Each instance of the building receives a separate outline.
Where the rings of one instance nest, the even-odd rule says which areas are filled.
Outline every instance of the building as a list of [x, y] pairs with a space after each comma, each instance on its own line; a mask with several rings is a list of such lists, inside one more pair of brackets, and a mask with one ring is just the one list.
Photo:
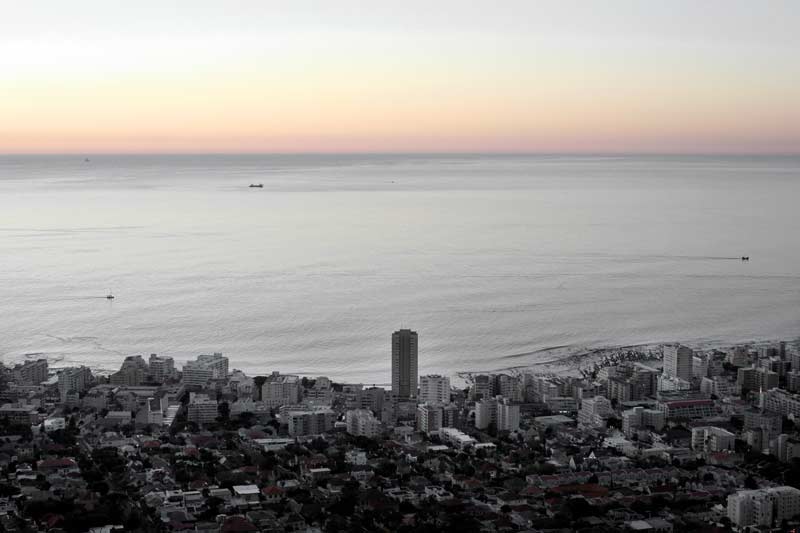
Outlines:
[[691, 390], [692, 386], [691, 382], [680, 378], [665, 374], [658, 376], [658, 392], [667, 391], [676, 391]]
[[622, 416], [622, 428], [626, 436], [630, 437], [639, 429], [651, 427], [656, 431], [660, 431], [664, 428], [666, 421], [666, 417], [662, 411], [655, 409], [647, 409], [643, 407], [635, 407], [629, 410], [623, 411]]
[[682, 379], [687, 381], [691, 381], [693, 372], [693, 352], [690, 348], [680, 345], [666, 345], [663, 350], [663, 373], [669, 376]]
[[470, 436], [455, 428], [448, 427], [444, 427], [439, 430], [439, 436], [441, 440], [447, 444], [460, 450], [464, 450], [474, 445], [478, 442]]
[[151, 354], [148, 363], [151, 380], [155, 383], [162, 384], [169, 380], [174, 378], [176, 373], [173, 357], [161, 357], [156, 354]]
[[519, 378], [505, 374], [496, 374], [494, 377], [494, 390], [496, 395], [500, 395], [514, 402], [519, 402], [523, 401], [522, 388]]
[[218, 404], [217, 400], [212, 400], [208, 395], [204, 394], [190, 393], [190, 399], [187, 408], [187, 421], [195, 423], [199, 425], [211, 423], [215, 422], [219, 415]]
[[772, 390], [763, 391], [761, 395], [761, 400], [764, 410], [771, 412], [777, 413], [783, 416], [793, 415], [795, 417], [800, 417], [800, 395], [790, 393], [781, 389], [770, 389]]
[[302, 398], [302, 391], [300, 378], [295, 375], [282, 375], [278, 372], [273, 372], [267, 378], [262, 387], [262, 400], [268, 407], [273, 408], [279, 407], [285, 405], [291, 405], [299, 403]]
[[443, 412], [442, 427], [452, 427], [456, 428], [461, 426], [463, 422], [462, 411], [456, 404], [451, 403], [443, 406]]
[[196, 386], [203, 387], [212, 379], [213, 375], [212, 370], [202, 363], [195, 361], [189, 361], [182, 367], [182, 381], [185, 386]]
[[740, 346], [732, 349], [728, 354], [728, 360], [730, 364], [736, 367], [746, 367], [749, 363], [749, 356], [746, 349]]
[[742, 390], [746, 389], [751, 391], [768, 390], [779, 386], [779, 374], [768, 369], [764, 368], [759, 368], [752, 367], [748, 368], [739, 368], [737, 372], [737, 384]]
[[402, 329], [392, 333], [392, 394], [399, 398], [407, 398], [416, 397], [417, 393], [418, 369], [418, 337], [417, 333], [408, 329]]
[[605, 420], [612, 414], [612, 409], [610, 401], [603, 396], [596, 396], [593, 398], [584, 398], [581, 403], [581, 407], [579, 411], [578, 418], [579, 424], [588, 426], [605, 427]]
[[692, 449], [699, 452], [708, 452], [710, 453], [724, 451], [731, 451], [734, 449], [735, 435], [727, 430], [717, 427], [707, 426], [697, 427], [692, 429]]
[[765, 441], [768, 442], [778, 436], [782, 433], [782, 426], [783, 422], [781, 414], [768, 411], [761, 411], [753, 409], [749, 409], [744, 412], [743, 431], [754, 430], [754, 429], [761, 430]]
[[84, 365], [79, 367], [72, 367], [61, 370], [58, 375], [58, 388], [60, 395], [62, 401], [66, 401], [67, 395], [73, 393], [79, 395], [87, 389], [92, 379], [92, 375], [90, 369]]
[[27, 361], [21, 364], [16, 364], [12, 371], [14, 382], [19, 385], [38, 385], [48, 379], [48, 363], [47, 359], [39, 359], [34, 361]]
[[513, 404], [510, 399], [499, 395], [494, 398], [486, 399], [476, 402], [475, 409], [475, 427], [479, 429], [488, 429], [491, 424], [495, 425], [497, 431], [516, 431], [519, 427], [520, 416], [519, 413], [519, 405]]
[[439, 375], [426, 375], [420, 377], [419, 381], [420, 385], [419, 401], [422, 403], [439, 404], [445, 404], [450, 403], [450, 378]]
[[352, 435], [373, 438], [377, 436], [381, 433], [381, 425], [379, 421], [371, 410], [364, 409], [348, 410], [345, 416], [346, 426], [346, 432]]
[[800, 458], [800, 440], [793, 438], [786, 434], [781, 434], [771, 442], [770, 448], [770, 452], [782, 462], [790, 462], [796, 458]]
[[34, 406], [26, 405], [5, 404], [0, 407], [0, 420], [7, 420], [8, 424], [25, 425], [33, 425], [38, 424], [40, 420], [40, 416], [37, 409]]
[[692, 373], [693, 377], [697, 379], [701, 379], [709, 375], [709, 360], [707, 355], [702, 353], [698, 354], [694, 354], [692, 361]]
[[475, 401], [481, 399], [494, 397], [494, 383], [492, 379], [489, 375], [477, 375], [473, 377], [473, 382], [470, 388], [470, 399]]
[[215, 353], [210, 355], [199, 355], [197, 358], [197, 362], [202, 364], [212, 370], [212, 379], [226, 379], [228, 375], [229, 362], [227, 357], [225, 357], [220, 353]]
[[318, 435], [332, 430], [336, 421], [336, 415], [334, 411], [329, 408], [321, 408], [294, 409], [286, 411], [283, 415], [288, 426], [288, 431], [290, 436]]
[[705, 399], [696, 399], [692, 400], [660, 400], [657, 405], [659, 410], [663, 412], [667, 420], [672, 419], [706, 418], [713, 415], [715, 411], [714, 401]]
[[424, 433], [428, 433], [437, 432], [443, 425], [443, 409], [441, 404], [432, 404], [424, 403], [417, 406], [417, 430]]
[[577, 402], [575, 398], [570, 396], [546, 396], [544, 399], [549, 410], [553, 413], [574, 413], [578, 411]]
[[111, 375], [109, 380], [111, 384], [125, 386], [139, 386], [146, 382], [149, 374], [149, 370], [148, 365], [141, 355], [126, 356], [119, 371]]
[[712, 378], [707, 377], [701, 378], [700, 387], [700, 391], [707, 396], [715, 396], [718, 398], [723, 398], [736, 395], [737, 391], [736, 387], [728, 380], [721, 376], [716, 376]]
[[786, 374], [786, 387], [789, 391], [794, 392], [800, 392], [800, 371], [796, 370], [792, 370]]
[[774, 487], [754, 490], [742, 490], [728, 496], [727, 503], [727, 515], [733, 525], [739, 528], [764, 526], [768, 527], [779, 526], [782, 520], [791, 518], [800, 513], [800, 489], [787, 486]]
[[380, 387], [368, 387], [362, 391], [360, 408], [365, 409], [369, 409], [377, 414], [381, 413], [383, 409], [386, 390]]

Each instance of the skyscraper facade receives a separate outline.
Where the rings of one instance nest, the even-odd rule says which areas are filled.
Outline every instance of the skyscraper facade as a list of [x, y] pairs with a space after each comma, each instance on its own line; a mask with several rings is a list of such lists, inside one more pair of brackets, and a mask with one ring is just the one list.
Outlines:
[[690, 348], [680, 345], [669, 345], [664, 347], [663, 352], [663, 373], [669, 376], [682, 379], [687, 381], [691, 381], [693, 372], [693, 352]]
[[418, 336], [416, 332], [406, 329], [402, 329], [393, 333], [392, 338], [392, 395], [398, 398], [410, 398], [417, 396], [418, 374]]

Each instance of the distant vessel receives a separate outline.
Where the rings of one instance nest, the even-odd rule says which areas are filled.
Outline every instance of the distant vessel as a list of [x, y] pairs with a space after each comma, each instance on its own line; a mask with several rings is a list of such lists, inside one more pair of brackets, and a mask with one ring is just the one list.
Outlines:
[[108, 300], [113, 300], [115, 298], [113, 294], [110, 292], [104, 297]]
[[749, 256], [742, 256], [741, 259], [743, 261], [749, 261]]
[[85, 158], [84, 161], [85, 162], [90, 162], [90, 159], [89, 158]]
[[250, 184], [249, 187], [252, 188], [263, 188], [263, 184], [259, 183], [260, 184]]

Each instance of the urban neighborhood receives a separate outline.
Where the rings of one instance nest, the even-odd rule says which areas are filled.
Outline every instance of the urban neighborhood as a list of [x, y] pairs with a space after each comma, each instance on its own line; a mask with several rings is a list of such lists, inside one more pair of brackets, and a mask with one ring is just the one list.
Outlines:
[[282, 373], [248, 376], [222, 353], [199, 355], [178, 369], [171, 356], [126, 356], [118, 371], [104, 376], [85, 366], [53, 368], [43, 357], [3, 368], [0, 414], [0, 525], [4, 532], [267, 532], [410, 531], [567, 532], [788, 531], [800, 526], [800, 348], [793, 342], [758, 343], [705, 350], [665, 343], [658, 354], [620, 351], [606, 363], [576, 375], [514, 371], [475, 373], [461, 382], [448, 375], [422, 375], [417, 333], [404, 328], [393, 333], [385, 357], [392, 374], [390, 387], [338, 382], [326, 377]]

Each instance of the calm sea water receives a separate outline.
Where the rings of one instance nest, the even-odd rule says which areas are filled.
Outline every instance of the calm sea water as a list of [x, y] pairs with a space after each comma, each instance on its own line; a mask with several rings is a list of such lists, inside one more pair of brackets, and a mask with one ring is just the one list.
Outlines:
[[[157, 352], [182, 361], [215, 350], [230, 356], [233, 366], [252, 373], [279, 370], [374, 383], [389, 382], [391, 331], [403, 326], [419, 331], [421, 373], [500, 368], [536, 362], [541, 349], [557, 346], [592, 347], [678, 340], [706, 343], [794, 337], [800, 335], [800, 158], [725, 157], [319, 156], [104, 156], [0, 157], [0, 353], [7, 365], [39, 352], [63, 364], [80, 363], [103, 369], [116, 368], [124, 355]], [[118, 297], [112, 301], [101, 298], [110, 290]], [[249, 183], [263, 183], [263, 189], [248, 189]]]

